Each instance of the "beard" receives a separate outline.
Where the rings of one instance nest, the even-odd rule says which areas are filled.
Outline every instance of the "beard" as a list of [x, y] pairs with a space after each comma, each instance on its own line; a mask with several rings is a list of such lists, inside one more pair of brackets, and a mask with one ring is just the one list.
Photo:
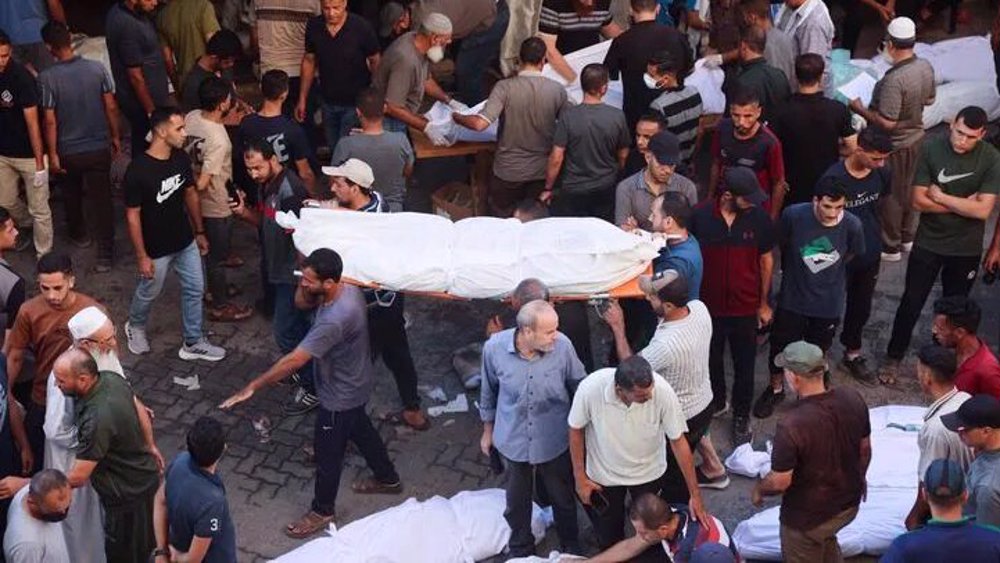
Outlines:
[[118, 357], [114, 352], [109, 351], [107, 352], [92, 352], [92, 356], [96, 363], [99, 371], [110, 371], [124, 376], [124, 371], [122, 366]]

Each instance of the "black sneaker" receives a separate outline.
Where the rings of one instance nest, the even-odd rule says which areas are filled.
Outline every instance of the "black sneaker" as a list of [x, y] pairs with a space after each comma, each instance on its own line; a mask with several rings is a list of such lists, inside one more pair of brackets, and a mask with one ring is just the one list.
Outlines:
[[284, 405], [283, 412], [289, 416], [294, 416], [303, 415], [313, 410], [318, 407], [319, 403], [317, 396], [308, 392], [301, 388], [298, 388], [292, 401]]
[[841, 361], [840, 368], [848, 373], [851, 377], [860, 382], [867, 385], [874, 385], [876, 378], [874, 373], [868, 368], [865, 357], [861, 356], [851, 359], [844, 356]]
[[301, 385], [301, 377], [299, 373], [295, 372], [288, 377], [279, 381], [279, 384], [284, 385], [296, 386], [296, 387]]
[[752, 437], [749, 425], [749, 418], [746, 416], [734, 415], [732, 425], [732, 431], [733, 447], [738, 446], [751, 441]]
[[758, 418], [768, 418], [773, 414], [775, 407], [783, 401], [785, 397], [784, 390], [775, 392], [770, 384], [762, 393], [753, 406], [753, 415]]

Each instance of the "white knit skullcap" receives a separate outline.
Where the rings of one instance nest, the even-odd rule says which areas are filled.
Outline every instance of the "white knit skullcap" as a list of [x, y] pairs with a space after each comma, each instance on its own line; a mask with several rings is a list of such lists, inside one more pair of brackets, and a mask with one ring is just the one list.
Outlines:
[[110, 320], [98, 307], [90, 306], [75, 314], [68, 322], [68, 328], [74, 340], [82, 339], [92, 335], [102, 327]]

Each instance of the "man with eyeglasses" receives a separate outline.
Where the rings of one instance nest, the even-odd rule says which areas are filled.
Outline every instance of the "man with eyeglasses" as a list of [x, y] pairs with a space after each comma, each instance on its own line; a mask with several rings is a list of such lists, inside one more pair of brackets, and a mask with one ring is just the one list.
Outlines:
[[886, 132], [872, 126], [863, 130], [858, 136], [858, 148], [847, 158], [832, 165], [821, 177], [820, 182], [833, 181], [841, 183], [846, 193], [846, 209], [861, 220], [865, 242], [865, 251], [847, 264], [847, 299], [840, 339], [844, 347], [844, 355], [840, 367], [860, 382], [871, 383], [874, 378], [862, 353], [862, 331], [870, 316], [873, 296], [880, 268], [880, 242], [881, 230], [878, 212], [880, 201], [891, 193], [891, 171], [884, 166], [892, 148], [892, 143]]
[[[988, 121], [987, 113], [981, 107], [969, 106], [960, 111], [951, 125], [950, 134], [938, 136], [925, 142], [918, 160], [914, 179], [912, 207], [921, 214], [912, 251], [908, 259], [903, 296], [896, 313], [887, 353], [888, 358], [879, 375], [883, 384], [893, 384], [898, 376], [899, 364], [905, 354], [921, 311], [937, 278], [941, 276], [942, 296], [968, 295], [975, 281], [980, 260], [986, 221], [994, 208], [1000, 188], [1000, 153], [991, 145], [983, 141]], [[998, 239], [995, 234], [986, 262], [986, 270], [995, 272], [1000, 260], [996, 248]]]

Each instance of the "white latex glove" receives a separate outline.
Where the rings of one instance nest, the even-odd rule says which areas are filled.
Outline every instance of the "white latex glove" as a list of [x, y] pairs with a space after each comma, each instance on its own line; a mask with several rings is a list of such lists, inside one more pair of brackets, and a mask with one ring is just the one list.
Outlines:
[[722, 54], [714, 54], [704, 57], [704, 66], [707, 68], [712, 69], [721, 67], [723, 62]]
[[43, 169], [35, 172], [33, 180], [33, 186], [37, 188], [43, 187], [47, 185], [49, 180], [49, 176], [48, 169]]
[[455, 112], [462, 114], [469, 112], [470, 108], [465, 104], [458, 100], [453, 98], [448, 101], [447, 105]]
[[449, 144], [447, 139], [439, 127], [433, 122], [428, 122], [427, 126], [425, 127], [423, 131], [431, 142], [436, 146], [445, 146]]

